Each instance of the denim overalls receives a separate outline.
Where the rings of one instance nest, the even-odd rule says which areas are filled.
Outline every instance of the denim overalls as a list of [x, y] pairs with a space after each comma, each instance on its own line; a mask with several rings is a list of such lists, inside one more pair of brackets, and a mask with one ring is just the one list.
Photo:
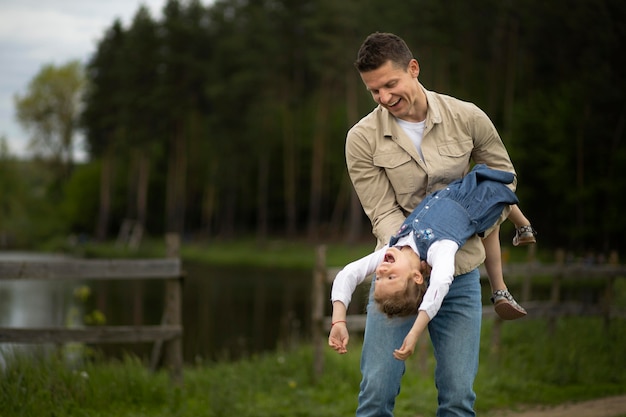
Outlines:
[[397, 234], [390, 239], [389, 245], [393, 246], [399, 239], [414, 231], [414, 236], [420, 258], [426, 260], [428, 249], [436, 240], [446, 239], [455, 241], [460, 248], [472, 235], [483, 232], [495, 224], [506, 205], [519, 203], [515, 193], [506, 186], [514, 180], [514, 174], [504, 171], [490, 169], [485, 164], [478, 164], [464, 177], [451, 183], [445, 188], [428, 195], [424, 199], [405, 220]]

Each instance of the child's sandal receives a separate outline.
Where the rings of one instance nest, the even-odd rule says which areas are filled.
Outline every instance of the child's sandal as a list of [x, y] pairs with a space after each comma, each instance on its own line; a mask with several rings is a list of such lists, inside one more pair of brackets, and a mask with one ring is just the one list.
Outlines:
[[512, 242], [514, 246], [522, 246], [531, 244], [536, 243], [536, 237], [537, 233], [531, 225], [523, 226], [516, 229]]
[[523, 317], [527, 314], [526, 310], [518, 304], [510, 293], [506, 290], [497, 290], [492, 294], [491, 300], [494, 305], [494, 308], [499, 317], [505, 320], [514, 320]]

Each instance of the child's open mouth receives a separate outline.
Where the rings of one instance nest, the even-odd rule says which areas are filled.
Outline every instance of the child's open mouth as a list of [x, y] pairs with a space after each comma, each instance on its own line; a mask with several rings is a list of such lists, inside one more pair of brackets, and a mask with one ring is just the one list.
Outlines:
[[384, 257], [384, 262], [393, 263], [395, 262], [395, 258], [391, 253], [387, 252]]

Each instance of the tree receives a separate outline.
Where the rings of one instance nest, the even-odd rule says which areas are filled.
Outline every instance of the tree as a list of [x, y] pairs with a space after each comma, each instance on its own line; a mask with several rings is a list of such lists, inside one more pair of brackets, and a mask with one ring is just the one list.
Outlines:
[[70, 175], [73, 163], [73, 149], [77, 123], [80, 112], [80, 101], [84, 85], [84, 75], [80, 61], [72, 61], [64, 65], [57, 67], [51, 64], [44, 65], [34, 79], [29, 83], [27, 91], [22, 97], [18, 93], [14, 98], [17, 111], [17, 117], [21, 125], [32, 133], [30, 145], [35, 153], [51, 160], [58, 168], [57, 176], [61, 179], [67, 179]]
[[[492, 118], [510, 153], [520, 180], [518, 194], [546, 244], [554, 243], [597, 245], [605, 248], [618, 246], [626, 224], [619, 210], [625, 181], [618, 173], [626, 158], [623, 138], [626, 124], [625, 83], [620, 63], [626, 3], [615, 0], [582, 0], [565, 9], [561, 4], [529, 0], [527, 7], [517, 7], [510, 1], [485, 0], [471, 6], [462, 1], [409, 0], [390, 8], [379, 2], [354, 3], [329, 0], [217, 0], [205, 8], [196, 0], [167, 0], [162, 21], [154, 22], [141, 8], [128, 32], [117, 26], [107, 32], [88, 68], [89, 86], [85, 116], [90, 154], [101, 161], [103, 179], [99, 230], [108, 224], [104, 207], [112, 201], [127, 201], [125, 213], [113, 204], [112, 215], [144, 217], [152, 231], [163, 230], [229, 237], [238, 232], [250, 233], [255, 228], [260, 242], [273, 232], [294, 236], [306, 229], [312, 238], [328, 224], [335, 237], [346, 229], [345, 237], [356, 239], [367, 222], [346, 173], [343, 149], [346, 130], [375, 106], [351, 64], [362, 38], [376, 30], [396, 32], [406, 40], [421, 64], [420, 80], [426, 88], [476, 103]], [[127, 173], [132, 180], [125, 196], [114, 176], [115, 171]], [[544, 210], [545, 201], [558, 201], [551, 210]], [[419, 25], [414, 11], [419, 9]]]
[[186, 7], [177, 0], [168, 0], [163, 10], [164, 18], [161, 27], [162, 31], [163, 65], [162, 90], [167, 104], [166, 129], [168, 137], [167, 150], [166, 212], [165, 227], [167, 232], [175, 232], [180, 234], [184, 232], [187, 207], [187, 178], [189, 166], [189, 148], [202, 138], [199, 117], [206, 110], [205, 87], [207, 76], [205, 64], [210, 53], [211, 41], [207, 39], [206, 12], [198, 0], [191, 0]]
[[147, 217], [148, 189], [153, 158], [161, 154], [162, 144], [160, 134], [163, 130], [159, 110], [163, 107], [158, 100], [159, 83], [160, 45], [158, 34], [158, 26], [151, 17], [148, 9], [142, 5], [136, 14], [124, 40], [124, 61], [131, 65], [126, 65], [125, 77], [128, 85], [133, 87], [123, 90], [127, 119], [125, 135], [133, 140], [125, 141], [130, 153], [130, 160], [127, 209], [126, 218], [136, 220], [131, 237], [131, 246], [137, 247], [144, 233]]
[[4, 248], [8, 247], [18, 231], [15, 227], [21, 224], [18, 219], [24, 215], [24, 201], [21, 197], [24, 192], [24, 188], [16, 164], [16, 160], [10, 155], [6, 137], [0, 135], [0, 193], [3, 197], [0, 201], [0, 248]]
[[90, 60], [87, 67], [88, 86], [84, 99], [85, 106], [81, 118], [81, 124], [85, 132], [87, 148], [92, 158], [97, 158], [101, 160], [101, 169], [99, 203], [97, 222], [95, 226], [96, 238], [102, 240], [107, 238], [110, 220], [113, 195], [114, 163], [116, 159], [118, 146], [123, 142], [124, 119], [122, 95], [126, 88], [123, 73], [123, 45], [125, 33], [119, 20], [116, 20], [111, 27], [107, 30], [96, 51]]

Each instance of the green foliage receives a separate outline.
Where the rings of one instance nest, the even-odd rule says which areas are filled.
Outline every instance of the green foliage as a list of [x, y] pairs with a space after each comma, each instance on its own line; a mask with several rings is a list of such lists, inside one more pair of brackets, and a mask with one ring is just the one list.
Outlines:
[[42, 66], [39, 73], [32, 79], [28, 87], [28, 91], [22, 96], [16, 94], [15, 99], [18, 120], [28, 130], [32, 132], [32, 136], [30, 144], [36, 155], [41, 155], [49, 157], [55, 169], [56, 180], [62, 180], [66, 178], [73, 164], [73, 151], [75, 128], [79, 117], [80, 107], [80, 96], [83, 90], [85, 80], [81, 63], [77, 61], [71, 61], [58, 67], [50, 64]]
[[[283, 240], [275, 239], [259, 244], [256, 240], [222, 241], [216, 241], [206, 245], [185, 245], [182, 249], [181, 254], [184, 259], [190, 261], [199, 261], [214, 265], [229, 265], [298, 268], [312, 269], [315, 262], [315, 245], [310, 242], [304, 241]], [[348, 245], [336, 244], [328, 245], [326, 249], [328, 265], [343, 265], [359, 258], [371, 252], [374, 247], [374, 243], [364, 243], [355, 245]]]
[[47, 165], [29, 161], [24, 161], [6, 156], [0, 158], [0, 192], [2, 199], [0, 206], [0, 234], [5, 234], [0, 246], [28, 248], [46, 241], [52, 236], [63, 236], [67, 228], [66, 218], [59, 206], [59, 200], [52, 197], [55, 182], [55, 178]]
[[[346, 130], [375, 106], [351, 64], [362, 39], [373, 31], [393, 31], [405, 38], [420, 63], [420, 80], [427, 88], [477, 103], [493, 120], [507, 146], [519, 176], [518, 192], [522, 207], [540, 233], [540, 244], [583, 252], [622, 249], [626, 222], [621, 212], [626, 178], [618, 170], [626, 161], [624, 141], [625, 87], [620, 58], [625, 37], [620, 25], [626, 18], [626, 9], [622, 0], [584, 1], [565, 7], [560, 3], [531, 0], [520, 8], [509, 2], [486, 0], [473, 4], [458, 0], [444, 3], [434, 0], [404, 2], [391, 7], [379, 2], [361, 3], [324, 0], [253, 2], [221, 0], [205, 6], [201, 2], [171, 0], [165, 4], [161, 19], [155, 19], [141, 6], [127, 28], [117, 19], [103, 34], [85, 68], [86, 79], [81, 124], [91, 162], [106, 168], [97, 188], [107, 199], [94, 192], [62, 195], [63, 185], [51, 184], [47, 199], [66, 199], [63, 214], [21, 212], [33, 229], [54, 232], [48, 219], [68, 215], [56, 228], [65, 234], [78, 229], [97, 230], [99, 240], [116, 233], [125, 218], [138, 219], [152, 235], [174, 230], [196, 236], [225, 238], [256, 233], [259, 239], [279, 235], [342, 236], [360, 224], [364, 235], [370, 226], [360, 210], [350, 210], [351, 188], [346, 176], [343, 147]], [[32, 86], [57, 86], [46, 73], [65, 67], [44, 68]], [[19, 241], [36, 241], [27, 228]], [[16, 208], [26, 205], [17, 198], [10, 203]], [[419, 9], [419, 25], [415, 25], [415, 9]], [[22, 111], [22, 116], [46, 114]]]
[[28, 218], [26, 210], [28, 203], [24, 181], [20, 171], [21, 167], [20, 163], [9, 155], [7, 150], [6, 141], [2, 137], [2, 150], [0, 153], [0, 194], [2, 198], [0, 202], [0, 238], [4, 245], [8, 245], [21, 237], [21, 228], [28, 222]]
[[81, 164], [75, 170], [70, 180], [66, 183], [64, 191], [65, 199], [64, 199], [60, 210], [70, 222], [71, 232], [91, 234], [94, 226], [93, 221], [97, 214], [99, 195], [99, 190], [100, 168], [98, 164]]
[[[317, 385], [313, 384], [311, 372], [312, 351], [308, 348], [303, 348], [294, 352], [257, 356], [231, 364], [216, 364], [199, 366], [186, 372], [186, 386], [190, 387], [187, 394], [196, 401], [186, 403], [189, 415], [210, 416], [226, 416], [234, 414], [244, 416], [308, 416], [313, 410], [321, 415], [340, 415], [349, 413], [353, 405], [346, 407], [342, 402], [342, 398], [348, 398], [358, 383], [354, 369], [349, 369], [346, 363], [333, 356], [328, 356], [326, 365], [333, 375], [324, 375]], [[349, 361], [351, 367], [359, 364], [354, 361]], [[318, 389], [332, 386], [332, 389]]]
[[[316, 381], [312, 373], [313, 350], [308, 344], [292, 351], [258, 355], [234, 362], [199, 362], [187, 366], [184, 373], [185, 385], [181, 388], [170, 387], [167, 372], [151, 373], [137, 358], [127, 357], [120, 361], [97, 358], [92, 361], [69, 364], [60, 355], [36, 354], [3, 355], [6, 363], [0, 379], [0, 402], [4, 415], [13, 417], [39, 415], [101, 417], [113, 415], [121, 417], [160, 416], [218, 417], [235, 415], [244, 417], [341, 416], [353, 415], [360, 381], [359, 363], [360, 341], [355, 335], [347, 355], [337, 355], [329, 349], [324, 351], [324, 374]], [[626, 322], [617, 318], [606, 328], [598, 318], [569, 318], [556, 321], [553, 328], [544, 320], [524, 320], [504, 323], [498, 351], [491, 344], [493, 321], [485, 321], [481, 344], [481, 362], [475, 388], [478, 396], [476, 408], [480, 414], [499, 409], [531, 404], [554, 404], [626, 393], [626, 377], [622, 371], [626, 365], [623, 342], [626, 338]], [[425, 340], [421, 349], [409, 360], [396, 406], [396, 416], [433, 415], [438, 397], [433, 382], [434, 361], [430, 344]]]
[[[288, 268], [300, 268], [311, 270], [315, 263], [315, 253], [318, 243], [303, 240], [269, 239], [260, 243], [252, 238], [242, 238], [237, 240], [215, 240], [205, 244], [183, 244], [180, 251], [183, 262], [198, 262], [215, 266], [224, 266]], [[96, 242], [83, 242], [72, 248], [66, 246], [51, 248], [58, 251], [63, 250], [76, 255], [92, 258], [156, 258], [163, 257], [166, 252], [165, 244], [162, 240], [146, 239], [139, 249], [135, 250], [113, 242], [100, 243]], [[343, 265], [369, 254], [375, 246], [374, 240], [349, 245], [338, 242], [331, 243], [326, 245], [326, 255], [327, 265]]]
[[[527, 320], [503, 325], [501, 345], [498, 353], [494, 355], [490, 346], [483, 344], [481, 352], [482, 363], [479, 373], [478, 381], [484, 381], [490, 387], [502, 387], [499, 398], [509, 403], [529, 404], [533, 403], [556, 404], [574, 398], [579, 400], [622, 393], [625, 385], [624, 376], [621, 370], [625, 360], [623, 353], [626, 328], [624, 320], [614, 319], [607, 327], [600, 318], [567, 318], [552, 322], [544, 320]], [[492, 326], [486, 326], [482, 341], [490, 339]], [[479, 396], [479, 401], [487, 404], [491, 403], [490, 396]], [[500, 373], [499, 369], [508, 369], [508, 375]]]

